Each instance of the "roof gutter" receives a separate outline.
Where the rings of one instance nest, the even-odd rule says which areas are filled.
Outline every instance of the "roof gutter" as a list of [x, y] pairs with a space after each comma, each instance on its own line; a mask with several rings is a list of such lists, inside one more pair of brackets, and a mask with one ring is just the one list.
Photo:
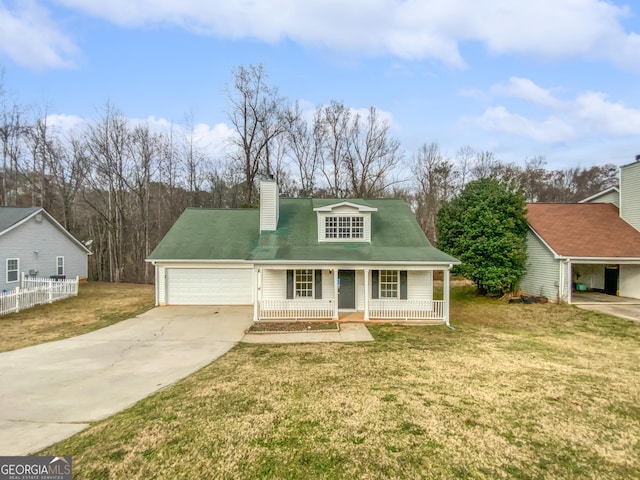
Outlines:
[[605, 263], [610, 264], [640, 264], [640, 257], [584, 257], [562, 256], [558, 255], [553, 258], [565, 261], [571, 261], [572, 263], [593, 264], [601, 264]]

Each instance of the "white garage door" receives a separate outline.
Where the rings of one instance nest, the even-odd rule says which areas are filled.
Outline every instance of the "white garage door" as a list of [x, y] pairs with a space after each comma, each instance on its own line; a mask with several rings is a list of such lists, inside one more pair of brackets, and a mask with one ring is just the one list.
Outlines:
[[184, 268], [168, 268], [166, 272], [166, 296], [168, 305], [247, 305], [252, 304], [252, 269], [206, 269]]

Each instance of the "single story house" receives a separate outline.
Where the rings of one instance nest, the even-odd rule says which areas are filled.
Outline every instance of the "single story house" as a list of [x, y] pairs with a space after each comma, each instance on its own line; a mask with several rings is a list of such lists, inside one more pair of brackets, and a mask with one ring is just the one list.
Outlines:
[[92, 254], [82, 243], [74, 237], [47, 212], [42, 207], [0, 207], [0, 270], [0, 291], [11, 290], [21, 286], [22, 275], [48, 278], [53, 276], [86, 279], [88, 274], [88, 255]]
[[[275, 181], [262, 181], [259, 209], [186, 209], [147, 259], [156, 267], [156, 305], [209, 305], [236, 304], [254, 306], [254, 320], [316, 318], [338, 319], [355, 314], [364, 320], [377, 319], [411, 320], [438, 323], [449, 323], [449, 272], [458, 260], [434, 248], [428, 241], [407, 204], [400, 199], [348, 199], [280, 198]], [[434, 299], [434, 275], [436, 271], [444, 272], [443, 299]]]
[[620, 296], [640, 299], [640, 158], [633, 163], [620, 168], [620, 189], [612, 188], [574, 204], [548, 203], [531, 203], [527, 205], [529, 229], [527, 236], [528, 269], [520, 282], [520, 290], [533, 295], [541, 295], [553, 300], [572, 303], [576, 287]]

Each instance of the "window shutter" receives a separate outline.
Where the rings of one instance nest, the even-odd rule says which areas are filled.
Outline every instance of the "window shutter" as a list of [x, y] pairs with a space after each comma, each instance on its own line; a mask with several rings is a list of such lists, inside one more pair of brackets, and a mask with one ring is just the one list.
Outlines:
[[400, 299], [407, 299], [407, 271], [400, 271]]
[[373, 299], [378, 299], [379, 297], [379, 270], [372, 270], [371, 273], [372, 282], [371, 297]]
[[292, 270], [287, 270], [286, 273], [286, 282], [287, 280], [286, 289], [286, 298], [289, 299], [293, 299], [294, 295], [294, 271]]
[[318, 299], [322, 299], [322, 270], [314, 270], [315, 284], [315, 298]]

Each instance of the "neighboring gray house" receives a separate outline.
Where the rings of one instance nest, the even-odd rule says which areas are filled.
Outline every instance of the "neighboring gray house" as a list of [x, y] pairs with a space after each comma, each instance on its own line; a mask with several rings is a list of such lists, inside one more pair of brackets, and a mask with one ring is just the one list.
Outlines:
[[22, 274], [40, 277], [63, 276], [67, 278], [87, 278], [89, 250], [66, 230], [48, 213], [41, 207], [22, 208], [18, 207], [0, 207], [0, 291], [13, 289], [19, 287]]
[[613, 187], [588, 198], [576, 204], [538, 203], [527, 204], [529, 228], [527, 239], [528, 269], [520, 282], [520, 290], [530, 294], [545, 296], [553, 300], [571, 303], [576, 286], [613, 295], [640, 299], [640, 155], [635, 162], [620, 168], [620, 189]]

